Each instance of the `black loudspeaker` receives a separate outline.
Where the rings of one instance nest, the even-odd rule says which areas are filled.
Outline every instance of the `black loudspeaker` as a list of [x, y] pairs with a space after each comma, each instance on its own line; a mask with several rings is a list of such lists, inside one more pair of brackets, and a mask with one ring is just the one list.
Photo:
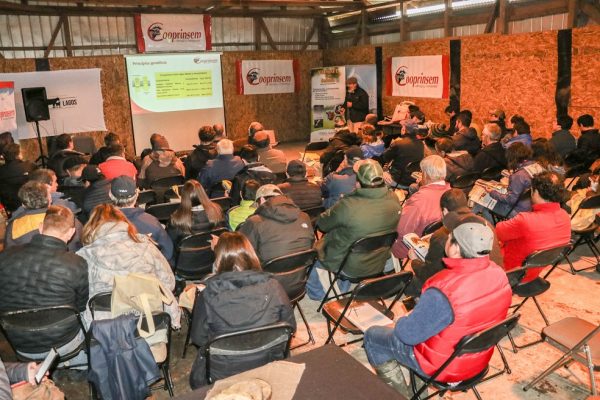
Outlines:
[[44, 87], [37, 87], [33, 88], [21, 88], [26, 118], [27, 122], [33, 122], [45, 120], [49, 120], [50, 119], [47, 95]]

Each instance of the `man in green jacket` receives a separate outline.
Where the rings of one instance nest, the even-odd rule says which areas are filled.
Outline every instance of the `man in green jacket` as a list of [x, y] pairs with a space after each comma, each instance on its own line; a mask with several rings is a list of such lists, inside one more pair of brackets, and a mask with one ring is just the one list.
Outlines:
[[[326, 234], [316, 244], [319, 256], [315, 267], [322, 268], [331, 271], [337, 271], [352, 243], [361, 238], [376, 234], [394, 232], [398, 222], [401, 206], [397, 197], [386, 186], [383, 179], [383, 170], [378, 162], [370, 159], [354, 164], [360, 187], [344, 197], [332, 207], [321, 214], [317, 222], [317, 227]], [[379, 273], [383, 270], [386, 260], [390, 258], [390, 251], [380, 253], [358, 254], [349, 258], [343, 270], [343, 274], [350, 277], [360, 277], [373, 275]], [[307, 284], [307, 292], [309, 297], [314, 300], [322, 300], [325, 295], [323, 287], [319, 279], [317, 269], [313, 268]], [[349, 280], [338, 281], [338, 286], [342, 292], [348, 291], [350, 284]]]

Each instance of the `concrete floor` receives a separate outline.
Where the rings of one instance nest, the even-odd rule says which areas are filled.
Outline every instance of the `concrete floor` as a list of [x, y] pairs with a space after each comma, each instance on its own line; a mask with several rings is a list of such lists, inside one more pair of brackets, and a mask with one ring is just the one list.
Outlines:
[[[513, 372], [509, 375], [504, 375], [483, 384], [478, 388], [484, 399], [585, 399], [589, 394], [589, 382], [586, 370], [576, 363], [567, 369], [563, 368], [552, 374], [532, 390], [525, 392], [521, 389], [536, 376], [560, 357], [560, 353], [544, 342], [520, 351], [516, 355], [511, 351], [509, 341], [505, 338], [501, 343]], [[573, 275], [558, 268], [549, 278], [552, 285], [549, 291], [538, 298], [551, 323], [569, 316], [576, 316], [594, 323], [600, 322], [600, 274], [593, 269]], [[186, 359], [180, 359], [187, 328], [185, 323], [181, 330], [173, 334], [171, 369], [177, 395], [189, 392], [188, 376], [197, 351], [192, 345], [189, 349]], [[517, 343], [534, 340], [545, 325], [531, 300], [521, 311], [522, 316], [519, 325], [514, 332]], [[293, 356], [323, 345], [327, 335], [326, 322], [322, 315], [316, 312], [318, 304], [305, 297], [301, 302], [317, 344], [302, 347], [293, 351]], [[86, 383], [75, 383], [59, 378], [56, 383], [65, 393], [68, 399], [86, 399], [88, 394]], [[578, 269], [595, 264], [588, 249], [581, 248], [571, 257]], [[370, 369], [360, 342], [346, 347], [344, 349]], [[303, 144], [286, 144], [278, 147], [286, 152], [289, 159], [296, 158]], [[454, 393], [445, 395], [443, 399], [475, 399], [473, 393]], [[306, 330], [297, 313], [298, 329], [296, 340], [303, 341], [306, 337]], [[0, 342], [0, 354], [5, 361], [12, 358], [6, 342]], [[497, 351], [492, 360], [491, 372], [503, 365]], [[158, 399], [169, 399], [165, 391], [156, 391], [154, 397]], [[336, 340], [341, 343], [346, 339], [344, 334], [336, 332]], [[560, 267], [566, 269], [566, 264]]]

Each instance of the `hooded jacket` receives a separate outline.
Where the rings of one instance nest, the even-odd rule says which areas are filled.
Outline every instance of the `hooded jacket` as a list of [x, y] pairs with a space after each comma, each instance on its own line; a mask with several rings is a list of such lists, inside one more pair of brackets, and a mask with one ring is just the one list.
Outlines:
[[444, 160], [446, 164], [447, 172], [446, 177], [446, 181], [452, 183], [460, 176], [473, 171], [473, 157], [466, 151], [455, 151], [445, 155]]
[[586, 152], [590, 161], [593, 161], [599, 157], [600, 153], [600, 134], [598, 129], [589, 129], [581, 132], [581, 135], [578, 140], [577, 145], [577, 149], [580, 149]]
[[238, 231], [245, 235], [253, 246], [259, 258], [262, 263], [277, 257], [312, 248], [314, 241], [314, 235], [309, 215], [303, 212], [287, 196], [276, 196], [269, 199], [257, 208], [254, 214], [238, 227]]
[[308, 181], [308, 179], [302, 176], [291, 176], [283, 183], [278, 185], [284, 195], [288, 196], [300, 209], [304, 210], [310, 208], [322, 206], [321, 189], [317, 184]]
[[342, 197], [352, 192], [356, 189], [357, 177], [352, 167], [346, 167], [339, 171], [330, 173], [325, 178], [321, 187], [323, 198], [323, 204], [326, 209], [332, 207]]
[[[243, 271], [241, 272], [226, 272], [213, 276], [206, 281], [206, 286], [194, 305], [191, 332], [191, 342], [200, 347], [197, 358], [191, 371], [190, 380], [192, 389], [205, 384], [205, 362], [203, 349], [210, 339], [221, 334], [259, 327], [281, 322], [286, 322], [292, 325], [295, 330], [296, 324], [292, 307], [284, 289], [270, 274], [260, 271]], [[227, 362], [228, 356], [213, 356], [211, 364], [211, 375], [216, 378], [223, 378], [264, 364], [272, 360], [269, 354], [258, 356], [253, 354], [244, 356], [235, 356], [236, 363]]]
[[499, 167], [506, 169], [507, 167], [506, 152], [504, 148], [500, 142], [494, 142], [485, 147], [474, 157], [473, 164], [473, 172], [482, 172], [489, 168], [494, 168]]

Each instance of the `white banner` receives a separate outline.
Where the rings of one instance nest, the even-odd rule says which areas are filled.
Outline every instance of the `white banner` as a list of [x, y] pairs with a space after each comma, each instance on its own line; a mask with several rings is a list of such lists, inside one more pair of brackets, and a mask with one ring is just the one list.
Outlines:
[[14, 94], [14, 82], [0, 82], [0, 132], [7, 132], [16, 133], [17, 127]]
[[336, 126], [344, 126], [345, 122], [343, 105], [345, 97], [346, 89], [345, 83], [346, 77], [345, 67], [341, 66], [334, 67], [325, 67], [311, 70], [311, 132], [333, 133]]
[[388, 95], [410, 97], [439, 98], [448, 98], [449, 86], [449, 63], [448, 56], [442, 55], [437, 55], [433, 56], [393, 57], [389, 63], [387, 86]]
[[0, 74], [0, 81], [14, 81], [18, 134], [18, 139], [36, 138], [34, 124], [26, 121], [21, 92], [21, 88], [40, 87], [46, 87], [47, 99], [59, 99], [49, 106], [50, 114], [50, 121], [40, 121], [40, 129], [43, 136], [51, 136], [66, 133], [73, 133], [97, 131], [106, 131], [103, 110], [103, 101], [100, 80], [100, 69], [79, 69], [73, 70], [15, 73]]
[[211, 20], [210, 15], [204, 14], [139, 14], [135, 16], [135, 25], [136, 31], [138, 52], [142, 53], [149, 52], [197, 51], [211, 50]]
[[286, 93], [294, 93], [297, 89], [299, 83], [297, 73], [297, 60], [238, 60], [236, 67], [238, 86], [238, 93], [246, 95], [261, 94]]

